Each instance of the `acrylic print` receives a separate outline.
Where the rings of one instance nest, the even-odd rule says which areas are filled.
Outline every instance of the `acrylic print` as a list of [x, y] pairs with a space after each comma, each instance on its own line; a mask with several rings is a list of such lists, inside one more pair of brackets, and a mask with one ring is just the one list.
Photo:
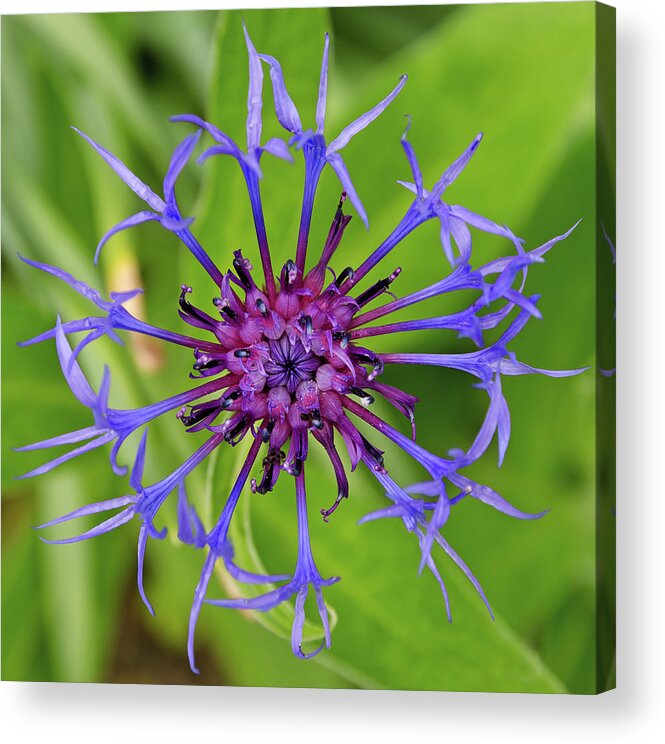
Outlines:
[[263, 686], [594, 693], [613, 686], [612, 496], [613, 294], [601, 297], [614, 269], [612, 103], [613, 14], [594, 3], [23, 16], [3, 18], [3, 675], [4, 679]]

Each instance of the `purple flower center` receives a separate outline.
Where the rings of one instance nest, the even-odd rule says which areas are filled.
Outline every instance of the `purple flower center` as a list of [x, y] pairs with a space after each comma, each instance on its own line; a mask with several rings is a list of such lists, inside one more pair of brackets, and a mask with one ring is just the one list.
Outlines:
[[264, 368], [267, 376], [266, 383], [269, 388], [281, 386], [286, 387], [289, 393], [293, 394], [300, 383], [308, 380], [312, 380], [317, 369], [325, 361], [306, 350], [301, 340], [297, 338], [290, 340], [285, 332], [277, 341], [268, 341], [270, 360], [264, 363]]

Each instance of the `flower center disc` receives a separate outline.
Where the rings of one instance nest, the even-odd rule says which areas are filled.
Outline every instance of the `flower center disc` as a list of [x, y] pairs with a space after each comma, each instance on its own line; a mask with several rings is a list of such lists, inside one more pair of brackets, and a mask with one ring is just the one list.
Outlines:
[[278, 340], [268, 342], [270, 353], [270, 360], [264, 363], [264, 367], [267, 377], [267, 384], [269, 388], [281, 386], [286, 387], [289, 393], [293, 394], [300, 383], [304, 381], [313, 379], [316, 371], [323, 361], [305, 348], [300, 339], [294, 339], [293, 343], [285, 332]]

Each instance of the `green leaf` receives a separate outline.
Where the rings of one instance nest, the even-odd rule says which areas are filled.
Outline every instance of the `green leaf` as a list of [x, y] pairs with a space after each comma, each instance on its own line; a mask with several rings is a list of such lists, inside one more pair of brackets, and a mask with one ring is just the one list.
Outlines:
[[[31, 34], [40, 39], [48, 50], [50, 58], [68, 66], [95, 88], [101, 86], [96, 94], [111, 104], [115, 116], [119, 117], [137, 140], [145, 147], [145, 151], [157, 160], [161, 155], [159, 145], [155, 148], [154, 135], [154, 114], [136, 79], [129, 62], [113, 37], [107, 31], [108, 27], [98, 24], [95, 16], [83, 14], [44, 14], [21, 18], [21, 22], [27, 26]], [[72, 44], [72, 38], [76, 38], [76, 43]]]
[[[100, 680], [107, 658], [110, 640], [117, 631], [113, 624], [122, 595], [120, 591], [124, 574], [132, 556], [127, 543], [128, 534], [115, 533], [92, 541], [85, 541], [72, 545], [40, 545], [37, 549], [43, 591], [41, 597], [45, 621], [47, 643], [55, 680], [80, 682]], [[105, 488], [92, 497], [91, 483], [96, 483], [99, 490], [99, 479], [93, 470], [80, 468], [58, 471], [38, 487], [36, 523], [40, 524], [56, 515], [64, 514], [96, 499], [103, 499], [110, 489]], [[93, 525], [88, 518], [59, 529], [57, 536], [76, 534], [75, 529], [87, 529]], [[47, 532], [48, 538], [54, 538], [55, 527]], [[113, 565], [113, 572], [106, 571], [109, 565]], [[101, 463], [97, 457], [96, 471]]]

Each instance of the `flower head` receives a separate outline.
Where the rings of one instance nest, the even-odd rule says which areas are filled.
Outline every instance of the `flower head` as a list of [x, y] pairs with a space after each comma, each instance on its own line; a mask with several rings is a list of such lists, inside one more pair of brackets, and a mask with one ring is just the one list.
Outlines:
[[[380, 102], [327, 143], [325, 133], [329, 38], [325, 37], [314, 129], [304, 129], [277, 58], [257, 52], [245, 29], [250, 71], [246, 146], [243, 150], [216, 126], [193, 114], [173, 117], [199, 128], [176, 148], [164, 180], [164, 198], [158, 196], [109, 151], [82, 135], [114, 170], [150, 208], [119, 223], [102, 238], [95, 254], [116, 231], [153, 219], [175, 234], [197, 259], [214, 283], [215, 296], [210, 306], [202, 307], [191, 286], [183, 285], [177, 298], [179, 315], [195, 335], [174, 333], [138, 320], [122, 305], [134, 293], [112, 293], [110, 300], [58, 268], [31, 261], [26, 262], [62, 280], [96, 306], [100, 314], [61, 323], [26, 344], [54, 338], [63, 373], [75, 397], [92, 412], [93, 425], [22, 448], [31, 449], [67, 444], [79, 445], [26, 475], [39, 475], [91, 449], [112, 443], [111, 462], [118, 475], [125, 473], [118, 463], [119, 449], [133, 432], [144, 430], [129, 480], [132, 494], [86, 506], [41, 526], [47, 527], [91, 514], [115, 513], [86, 532], [55, 543], [88, 539], [138, 519], [138, 581], [140, 594], [152, 612], [143, 588], [143, 564], [148, 538], [161, 539], [166, 532], [155, 526], [163, 502], [177, 493], [178, 539], [207, 552], [190, 614], [188, 655], [195, 672], [194, 631], [203, 604], [265, 611], [293, 598], [296, 602], [291, 644], [296, 655], [305, 659], [331, 645], [331, 630], [322, 590], [340, 579], [323, 578], [314, 560], [310, 537], [305, 475], [310, 447], [319, 446], [329, 459], [338, 488], [320, 514], [326, 522], [352, 493], [343, 459], [369, 470], [391, 504], [363, 519], [400, 518], [421, 549], [420, 571], [428, 567], [441, 587], [448, 617], [452, 616], [445, 584], [431, 551], [436, 544], [464, 572], [489, 608], [489, 603], [476, 577], [442, 534], [457, 503], [469, 496], [519, 520], [541, 517], [518, 510], [494, 490], [469, 478], [463, 470], [483, 456], [496, 437], [501, 465], [509, 443], [511, 423], [501, 377], [530, 374], [564, 377], [582, 370], [552, 371], [530, 366], [516, 358], [510, 346], [530, 318], [541, 318], [537, 296], [524, 294], [527, 271], [571, 230], [528, 252], [509, 228], [442, 199], [476, 152], [482, 136], [478, 135], [428, 192], [415, 152], [404, 131], [400, 141], [414, 180], [403, 184], [415, 196], [389, 236], [356, 267], [331, 267], [352, 217], [344, 212], [347, 198], [366, 225], [368, 219], [339, 152], [347, 143], [385, 110], [404, 86], [406, 77]], [[214, 141], [198, 160], [228, 154], [238, 162], [247, 186], [261, 260], [260, 276], [240, 250], [234, 251], [223, 269], [214, 264], [190, 230], [191, 220], [182, 218], [175, 197], [175, 180], [190, 158], [203, 132]], [[120, 343], [119, 331], [149, 335], [190, 350], [195, 358], [190, 376], [203, 381], [177, 395], [139, 409], [121, 410], [109, 407], [110, 376], [106, 370], [97, 394], [82, 372], [76, 357], [89, 343], [105, 335]], [[415, 411], [418, 397], [381, 380], [385, 369], [394, 364], [444, 366], [466, 372], [489, 399], [487, 413], [475, 439], [464, 449], [455, 449], [444, 455], [428, 451], [417, 441]], [[243, 491], [270, 493], [280, 478], [293, 478], [299, 531], [293, 575], [259, 575], [237, 566], [228, 530]], [[260, 161], [264, 151], [290, 161], [289, 144], [304, 155], [305, 177], [300, 227], [293, 258], [274, 270], [263, 216]], [[409, 267], [387, 267], [361, 290], [356, 288], [408, 234], [430, 219], [439, 220], [442, 247], [452, 269], [418, 291], [397, 297], [400, 277]], [[206, 526], [188, 500], [185, 480], [217, 447], [247, 442], [247, 453], [217, 522]], [[207, 440], [184, 462], [156, 483], [144, 485], [143, 472], [147, 449], [146, 428], [155, 417], [174, 412], [187, 433], [206, 432]], [[425, 329], [449, 330], [471, 340], [477, 349], [462, 353], [376, 353], [373, 338]], [[307, 271], [310, 225], [319, 176], [330, 164], [344, 187], [326, 239]], [[473, 299], [458, 313], [412, 320], [376, 321], [440, 295], [472, 291]], [[240, 584], [280, 584], [253, 598], [207, 598], [210, 580], [219, 561]], [[384, 458], [382, 440], [391, 441], [422, 468], [426, 480], [409, 486], [395, 482]], [[274, 138], [261, 145], [263, 64], [269, 67], [278, 122], [290, 133], [289, 143]], [[474, 267], [471, 228], [497, 236], [508, 251], [489, 263]], [[314, 594], [325, 641], [319, 647], [303, 650], [304, 603], [310, 591]], [[371, 410], [377, 397], [383, 398], [408, 420], [405, 434]], [[495, 342], [486, 342], [485, 334], [506, 320], [510, 323]], [[66, 336], [84, 332], [85, 336], [72, 351]]]

